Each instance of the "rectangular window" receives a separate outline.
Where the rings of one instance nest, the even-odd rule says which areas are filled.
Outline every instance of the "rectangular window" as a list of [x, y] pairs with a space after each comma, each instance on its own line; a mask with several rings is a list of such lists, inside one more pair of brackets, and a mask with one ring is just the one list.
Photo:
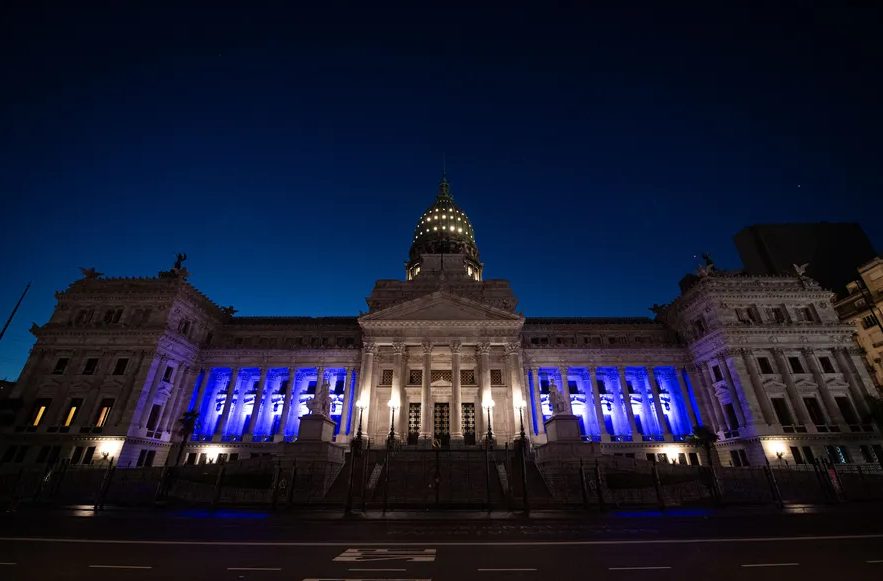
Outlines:
[[124, 309], [120, 308], [114, 311], [114, 313], [112, 321], [114, 323], [119, 323], [121, 319], [123, 311], [123, 310]]
[[807, 463], [815, 463], [815, 457], [812, 448], [809, 446], [803, 446], [802, 449], [804, 458], [805, 458]]
[[722, 372], [719, 366], [717, 365], [712, 365], [712, 374], [715, 382], [723, 381], [724, 379]]
[[866, 445], [861, 445], [860, 448], [862, 459], [864, 463], [875, 463], [876, 459], [870, 447]]
[[687, 458], [685, 453], [681, 452], [679, 453], [678, 454], [678, 461], [677, 463], [681, 465], [687, 465]]
[[607, 393], [606, 384], [604, 380], [602, 379], [596, 379], [596, 383], [597, 393], [600, 394], [605, 394]]
[[129, 358], [118, 358], [113, 371], [113, 375], [124, 375], [128, 364]]
[[768, 310], [770, 317], [774, 322], [779, 323], [785, 323], [786, 321], [785, 312], [783, 308], [779, 307], [773, 307]]
[[730, 450], [730, 457], [732, 466], [737, 467], [742, 466], [741, 458], [736, 450]]
[[476, 385], [475, 374], [475, 369], [465, 369], [460, 371], [461, 377], [461, 385]]
[[174, 366], [168, 365], [165, 369], [163, 375], [162, 381], [167, 382], [171, 382], [172, 376], [174, 370]]
[[773, 368], [770, 361], [767, 357], [758, 357], [757, 359], [758, 365], [762, 374], [773, 374], [774, 372]]
[[723, 405], [723, 407], [725, 412], [728, 420], [733, 427], [738, 427], [739, 425], [738, 418], [732, 403], [727, 403]]
[[382, 369], [381, 380], [380, 385], [391, 385], [393, 377], [393, 369]]
[[788, 359], [789, 365], [791, 369], [792, 373], [799, 374], [805, 373], [802, 363], [799, 357], [795, 356], [789, 356]]
[[41, 424], [50, 405], [52, 399], [42, 398], [36, 401], [29, 425], [32, 427], [37, 427]]
[[70, 463], [75, 465], [79, 463], [82, 458], [85, 449], [81, 446], [76, 446], [71, 457]]
[[491, 369], [490, 371], [491, 381], [491, 385], [503, 385], [503, 377], [501, 369]]
[[98, 362], [98, 358], [88, 358], [85, 363], [82, 373], [82, 375], [94, 375], [97, 369]]
[[791, 446], [790, 450], [795, 463], [798, 464], [804, 464], [804, 460], [799, 447]]
[[80, 398], [72, 399], [64, 418], [63, 423], [63, 427], [70, 427], [75, 419], [79, 411], [82, 406], [83, 400]]
[[859, 422], [858, 417], [850, 400], [847, 396], [835, 397], [835, 401], [847, 424], [858, 424]]
[[91, 465], [92, 461], [95, 451], [95, 446], [91, 446], [86, 448], [85, 455], [84, 453], [82, 464], [87, 465]]
[[102, 401], [95, 419], [95, 427], [104, 427], [113, 408], [114, 399], [110, 398], [104, 398]]
[[423, 370], [409, 370], [409, 378], [408, 385], [418, 385], [422, 384], [422, 380]]
[[51, 374], [58, 375], [63, 375], [69, 363], [70, 359], [67, 357], [63, 357], [58, 359], [54, 368]]
[[805, 397], [804, 400], [805, 405], [810, 416], [811, 421], [816, 425], [824, 425], [826, 422], [820, 405], [818, 401], [815, 397]]
[[689, 465], [693, 466], [697, 466], [701, 464], [699, 458], [698, 453], [694, 452], [688, 452]]
[[779, 397], [769, 398], [773, 406], [778, 422], [783, 426], [789, 426], [793, 425], [793, 420], [789, 409], [784, 399]]
[[750, 463], [745, 450], [743, 449], [739, 449], [738, 452], [740, 459], [742, 463], [742, 466], [750, 466]]
[[823, 372], [826, 373], [836, 373], [830, 358], [825, 356], [818, 357], [818, 359]]
[[154, 404], [151, 409], [146, 425], [147, 430], [154, 430], [158, 421], [161, 408], [160, 404]]

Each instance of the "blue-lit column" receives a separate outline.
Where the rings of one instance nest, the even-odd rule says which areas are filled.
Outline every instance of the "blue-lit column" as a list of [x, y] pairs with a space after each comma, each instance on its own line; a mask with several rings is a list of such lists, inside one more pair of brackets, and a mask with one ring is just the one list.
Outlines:
[[593, 403], [594, 413], [602, 442], [610, 442], [610, 436], [607, 431], [602, 406], [601, 394], [597, 384], [595, 371], [590, 367], [587, 367], [587, 373], [589, 386], [590, 390], [586, 390], [587, 397], [593, 397]]
[[631, 398], [626, 381], [626, 367], [616, 366], [616, 378], [618, 385], [617, 394], [621, 408], [624, 410], [633, 441], [640, 435], [636, 425]]
[[686, 432], [688, 434], [693, 432], [695, 426], [699, 425], [695, 414], [690, 396], [679, 371], [679, 370], [675, 365], [674, 370], [675, 379], [674, 380], [677, 384], [678, 389], [683, 407], [686, 409], [689, 420], [690, 423]]
[[268, 378], [268, 367], [265, 366], [261, 368], [259, 381], [253, 405], [252, 412], [248, 418], [248, 421], [242, 432], [244, 441], [249, 434], [254, 440], [254, 432], [259, 426], [259, 420], [261, 412], [264, 408], [263, 403], [263, 397], [266, 390]]
[[209, 377], [212, 370], [210, 367], [202, 368], [202, 373], [198, 376], [197, 381], [194, 387], [194, 391], [193, 396], [190, 401], [187, 410], [193, 412], [201, 413], [201, 401], [204, 396], [205, 389], [209, 382]]
[[353, 391], [353, 383], [352, 379], [353, 367], [345, 367], [344, 372], [344, 391], [343, 395], [341, 416], [339, 429], [338, 433], [341, 439], [345, 439], [349, 435], [350, 410], [352, 406], [352, 400], [354, 396]]
[[[654, 417], [654, 414], [651, 408], [648, 381], [643, 375], [641, 368], [636, 368], [633, 377], [634, 378], [633, 385], [641, 399], [640, 399], [642, 422], [642, 436], [650, 437], [654, 435], [653, 431], [658, 422]], [[626, 379], [626, 387], [628, 387], [628, 379]], [[661, 429], [659, 433], [661, 436]]]
[[239, 368], [232, 368], [230, 378], [226, 388], [225, 399], [219, 422], [217, 422], [212, 438], [213, 441], [219, 441], [225, 433], [229, 419], [232, 405], [234, 390], [239, 378]]
[[293, 396], [296, 390], [295, 380], [296, 374], [296, 368], [292, 365], [288, 370], [288, 380], [286, 393], [284, 395], [283, 408], [281, 414], [278, 432], [274, 437], [274, 441], [284, 441], [285, 437], [285, 431], [287, 426], [290, 413]]
[[541, 393], [541, 389], [537, 367], [532, 367], [529, 371], [531, 377], [534, 390], [533, 399], [531, 407], [535, 420], [538, 434], [545, 434], [544, 417], [542, 409]]
[[[652, 396], [660, 430], [664, 436], [665, 441], [672, 441], [673, 439], [671, 431], [665, 419], [663, 408], [661, 403], [660, 392], [657, 379], [655, 375], [655, 369], [651, 367], [645, 369], [646, 370], [652, 392]], [[674, 399], [672, 399], [672, 403], [674, 403]]]
[[559, 366], [559, 371], [561, 383], [561, 391], [567, 406], [566, 413], [573, 415], [571, 396], [568, 378], [569, 370], [567, 366]]

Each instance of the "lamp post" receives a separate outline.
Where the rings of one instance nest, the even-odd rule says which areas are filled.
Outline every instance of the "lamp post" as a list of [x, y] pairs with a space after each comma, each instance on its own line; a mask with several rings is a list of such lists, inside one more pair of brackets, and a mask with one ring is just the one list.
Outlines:
[[356, 437], [354, 442], [357, 442], [358, 449], [361, 449], [362, 445], [363, 436], [362, 431], [362, 423], [363, 411], [366, 406], [364, 402], [361, 399], [356, 402], [356, 406], [359, 411], [359, 417]]
[[387, 403], [391, 410], [391, 415], [390, 430], [388, 436], [388, 446], [392, 445], [395, 440], [395, 431], [394, 427], [395, 417], [395, 413], [398, 406], [398, 402], [392, 399]]
[[491, 413], [495, 403], [494, 401], [489, 399], [484, 402], [483, 406], [487, 413], [487, 431], [486, 438], [487, 436], [488, 447], [490, 447], [494, 437], [492, 429], [492, 418]]
[[519, 413], [520, 427], [520, 431], [519, 435], [523, 446], [526, 442], [526, 436], [524, 427], [523, 416], [523, 411], [526, 406], [525, 400], [521, 400], [516, 403], [516, 407]]
[[527, 484], [527, 445], [528, 445], [524, 428], [523, 417], [523, 411], [526, 406], [526, 402], [520, 398], [516, 405], [519, 413], [520, 427], [520, 451], [522, 488], [524, 512], [529, 515], [530, 509], [529, 498]]

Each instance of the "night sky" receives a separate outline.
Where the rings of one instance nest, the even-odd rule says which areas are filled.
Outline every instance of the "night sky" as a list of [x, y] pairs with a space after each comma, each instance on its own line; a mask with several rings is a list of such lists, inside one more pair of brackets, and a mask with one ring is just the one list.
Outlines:
[[63, 3], [50, 7], [23, 1], [3, 3], [0, 14], [0, 194], [2, 217], [0, 315], [4, 320], [28, 280], [34, 286], [0, 347], [0, 377], [16, 378], [34, 340], [27, 328], [47, 320], [55, 304], [53, 293], [80, 277], [79, 266], [93, 266], [110, 276], [151, 276], [172, 266], [176, 252], [187, 252], [192, 283], [221, 305], [234, 305], [245, 315], [357, 315], [377, 278], [401, 278], [416, 219], [433, 200], [445, 155], [455, 199], [472, 219], [487, 278], [509, 278], [525, 315], [650, 315], [647, 306], [673, 300], [680, 277], [697, 266], [695, 255], [710, 251], [722, 268], [739, 268], [731, 236], [750, 223], [790, 221], [860, 221], [879, 250], [883, 246], [883, 9], [879, 3], [740, 2], [687, 4], [612, 2], [605, 8], [551, 8], [548, 3], [320, 3], [328, 12], [306, 12], [302, 3], [167, 3]]

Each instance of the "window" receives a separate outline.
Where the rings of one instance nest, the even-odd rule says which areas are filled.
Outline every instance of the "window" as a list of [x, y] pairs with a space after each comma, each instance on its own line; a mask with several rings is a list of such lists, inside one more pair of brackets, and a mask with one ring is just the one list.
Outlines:
[[112, 323], [119, 323], [121, 319], [123, 311], [123, 309], [119, 308], [114, 311], [114, 312], [112, 320]]
[[84, 450], [83, 446], [76, 446], [72, 454], [70, 461], [71, 464], [78, 464], [82, 458]]
[[82, 375], [94, 375], [97, 369], [98, 362], [98, 358], [88, 358], [85, 363], [82, 373]]
[[688, 452], [689, 465], [693, 466], [697, 466], [701, 464], [699, 458], [698, 453], [694, 452]]
[[167, 382], [171, 382], [174, 369], [175, 368], [170, 365], [165, 368], [162, 379], [162, 381]]
[[113, 375], [124, 375], [128, 364], [129, 358], [118, 358], [113, 371]]
[[75, 419], [80, 408], [82, 407], [83, 401], [81, 398], [73, 398], [64, 417], [63, 424], [64, 427], [70, 427]]
[[605, 380], [601, 379], [596, 379], [596, 385], [597, 393], [600, 394], [605, 394], [607, 393]]
[[147, 430], [151, 431], [155, 429], [158, 421], [161, 408], [160, 404], [154, 404], [151, 409], [146, 425]]
[[774, 372], [773, 368], [770, 361], [767, 357], [758, 357], [757, 360], [760, 370], [761, 374], [773, 374]]
[[466, 369], [460, 371], [461, 379], [461, 385], [476, 385], [475, 374], [475, 369]]
[[732, 403], [725, 403], [723, 407], [730, 425], [734, 427], [734, 428], [739, 426], [738, 418]]
[[722, 372], [719, 366], [717, 365], [712, 365], [711, 370], [712, 368], [712, 374], [715, 382], [723, 381], [724, 380]]
[[814, 314], [811, 307], [798, 307], [796, 311], [797, 320], [803, 322], [811, 322], [815, 321]]
[[854, 408], [851, 403], [850, 399], [846, 396], [835, 397], [835, 401], [845, 420], [849, 424], [858, 424], [859, 420]]
[[409, 380], [408, 385], [417, 385], [422, 384], [422, 377], [423, 373], [422, 370], [409, 370]]
[[779, 323], [786, 323], [786, 318], [784, 309], [780, 307], [772, 307], [767, 310], [769, 318], [774, 322]]
[[29, 423], [31, 427], [38, 427], [45, 416], [51, 402], [51, 399], [45, 398], [36, 400], [34, 410], [31, 417], [31, 421]]
[[503, 385], [502, 369], [491, 369], [490, 372], [491, 381], [491, 385]]
[[815, 463], [815, 456], [811, 447], [809, 446], [803, 446], [802, 449], [804, 457], [806, 460], [806, 462], [811, 464]]
[[872, 313], [862, 318], [862, 329], [868, 329], [876, 325], [876, 318]]
[[183, 335], [188, 336], [191, 328], [191, 321], [185, 319], [180, 322], [179, 327], [179, 332]]
[[738, 450], [730, 450], [731, 464], [736, 467], [750, 466], [748, 459], [747, 454], [743, 448]]
[[698, 318], [693, 321], [692, 324], [694, 332], [698, 335], [704, 335], [707, 329], [705, 322], [702, 318]]
[[870, 447], [866, 445], [861, 445], [860, 450], [862, 457], [863, 463], [875, 463], [876, 459]]
[[83, 457], [82, 464], [87, 465], [91, 465], [95, 450], [95, 446], [87, 447], [85, 453]]
[[816, 425], [824, 425], [826, 422], [821, 408], [818, 401], [815, 397], [805, 397], [804, 402], [812, 422]]
[[51, 374], [58, 375], [63, 375], [69, 363], [70, 359], [67, 357], [63, 357], [58, 359], [54, 368]]
[[836, 373], [830, 358], [826, 356], [820, 356], [818, 359], [823, 372], [826, 373]]
[[[210, 330], [206, 335], [205, 340], [205, 345], [209, 347], [212, 343], [213, 339], [213, 334]], [[292, 343], [293, 345], [293, 340]]]
[[110, 398], [106, 398], [102, 400], [94, 422], [95, 427], [104, 427], [113, 408], [114, 399]]
[[793, 420], [789, 409], [784, 399], [780, 397], [769, 398], [773, 406], [778, 422], [783, 426], [789, 426], [793, 425]]
[[393, 369], [382, 369], [381, 380], [380, 385], [391, 385], [393, 377]]
[[804, 460], [799, 447], [794, 446], [790, 446], [790, 450], [795, 463], [798, 464], [804, 464]]
[[795, 356], [788, 356], [788, 360], [792, 373], [801, 374], [805, 373], [802, 363], [799, 357]]

